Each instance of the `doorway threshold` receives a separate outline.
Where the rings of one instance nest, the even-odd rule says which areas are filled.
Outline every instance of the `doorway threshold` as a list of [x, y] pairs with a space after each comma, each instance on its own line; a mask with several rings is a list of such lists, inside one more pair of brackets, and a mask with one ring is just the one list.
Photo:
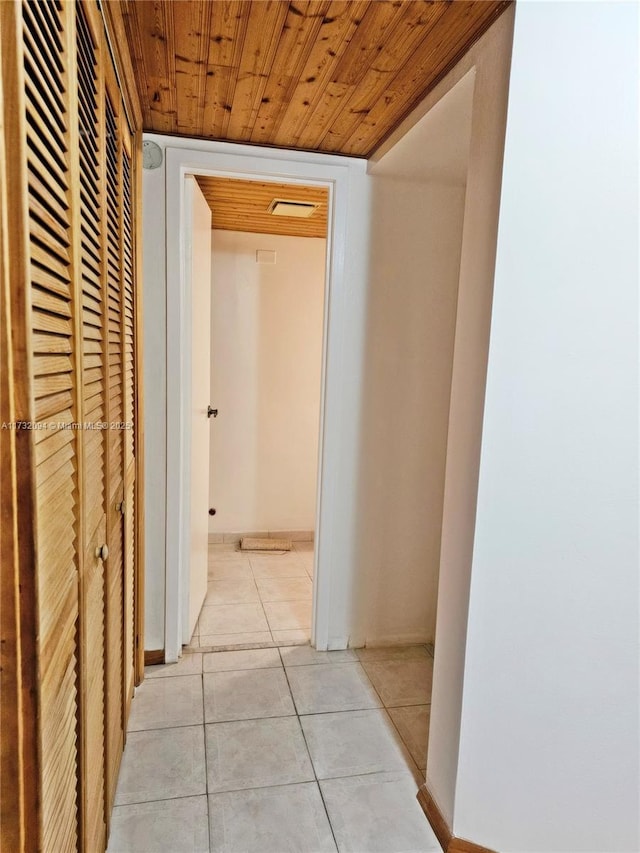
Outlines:
[[312, 541], [292, 542], [292, 550], [288, 552], [246, 552], [227, 545], [210, 544], [209, 552], [207, 593], [190, 643], [182, 649], [184, 653], [272, 648], [310, 644], [314, 562], [314, 546]]

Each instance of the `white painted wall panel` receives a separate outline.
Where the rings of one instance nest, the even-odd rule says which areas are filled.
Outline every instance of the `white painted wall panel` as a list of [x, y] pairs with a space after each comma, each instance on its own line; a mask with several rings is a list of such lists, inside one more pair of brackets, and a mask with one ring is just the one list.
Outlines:
[[[326, 240], [217, 230], [212, 231], [211, 400], [220, 413], [211, 423], [210, 499], [217, 512], [209, 521], [209, 532], [310, 531], [315, 530], [323, 327]], [[257, 251], [275, 251], [275, 263], [256, 263]]]
[[474, 553], [454, 827], [456, 834], [505, 853], [619, 853], [639, 850], [638, 476], [638, 8], [635, 3], [571, 3], [521, 3], [517, 5]]

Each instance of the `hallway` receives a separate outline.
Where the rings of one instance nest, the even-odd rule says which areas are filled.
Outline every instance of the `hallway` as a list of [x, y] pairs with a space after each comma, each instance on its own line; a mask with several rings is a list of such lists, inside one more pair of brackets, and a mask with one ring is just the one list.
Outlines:
[[338, 850], [342, 853], [423, 853], [441, 850], [415, 797], [424, 775], [433, 660], [428, 646], [317, 652], [306, 645], [273, 648], [185, 654], [179, 663], [146, 668], [146, 678], [134, 698], [113, 816], [109, 853], [319, 853]]

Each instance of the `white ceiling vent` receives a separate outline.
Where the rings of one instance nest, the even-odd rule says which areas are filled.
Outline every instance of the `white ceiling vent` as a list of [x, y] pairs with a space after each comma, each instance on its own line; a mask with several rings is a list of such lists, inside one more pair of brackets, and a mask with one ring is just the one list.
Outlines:
[[311, 216], [319, 206], [319, 204], [294, 200], [278, 199], [274, 199], [268, 207], [268, 212], [273, 215], [280, 216], [303, 218], [307, 218]]

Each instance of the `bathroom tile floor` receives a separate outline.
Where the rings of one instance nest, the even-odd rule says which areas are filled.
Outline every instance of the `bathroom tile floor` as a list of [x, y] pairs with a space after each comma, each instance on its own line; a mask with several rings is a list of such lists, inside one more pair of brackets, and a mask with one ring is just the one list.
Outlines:
[[426, 853], [440, 848], [415, 798], [425, 771], [433, 664], [431, 649], [426, 646], [318, 652], [309, 646], [313, 573], [313, 542], [296, 542], [288, 553], [246, 553], [229, 544], [210, 546], [208, 592], [191, 643], [178, 663], [146, 668], [144, 681], [133, 700], [108, 849], [109, 853], [261, 853]]
[[211, 545], [209, 549], [209, 576], [208, 591], [189, 648], [209, 650], [266, 647], [309, 643], [311, 623], [314, 542], [294, 542], [292, 551], [284, 553], [252, 552], [240, 552], [235, 545]]
[[[177, 664], [149, 667], [134, 699], [113, 814], [108, 853], [380, 853], [435, 853], [441, 849], [415, 797], [424, 776], [433, 660], [428, 647], [317, 652], [308, 645], [284, 645], [278, 648], [185, 653]], [[211, 608], [233, 606], [226, 602], [206, 605]], [[278, 586], [263, 585], [269, 596]]]

